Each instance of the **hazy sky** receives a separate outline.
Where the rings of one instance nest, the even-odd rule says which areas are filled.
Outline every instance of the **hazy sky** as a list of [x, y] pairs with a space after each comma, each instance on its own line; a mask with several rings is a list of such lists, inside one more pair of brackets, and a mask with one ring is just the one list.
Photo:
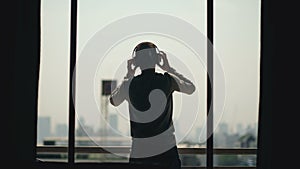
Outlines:
[[[224, 68], [226, 96], [224, 111], [220, 121], [229, 123], [233, 126], [239, 123], [246, 125], [257, 122], [258, 114], [259, 70], [260, 8], [260, 0], [215, 0], [214, 47]], [[41, 64], [39, 96], [39, 116], [51, 116], [53, 126], [59, 123], [67, 123], [68, 117], [68, 91], [69, 69], [68, 65], [69, 51], [69, 30], [70, 4], [69, 0], [42, 0], [42, 21]], [[190, 96], [175, 94], [175, 106], [174, 111], [176, 124], [182, 128], [190, 123], [189, 114], [183, 115], [181, 113], [197, 110], [196, 127], [203, 125], [206, 109], [205, 97], [206, 91], [206, 75], [204, 66], [195, 57], [192, 52], [181, 43], [169, 37], [157, 35], [148, 35], [144, 34], [124, 39], [114, 46], [98, 64], [98, 68], [95, 74], [94, 100], [99, 104], [100, 100], [99, 92], [101, 79], [117, 79], [119, 83], [126, 72], [126, 60], [130, 58], [132, 50], [137, 43], [143, 40], [150, 40], [155, 42], [159, 48], [174, 56], [169, 58], [170, 64], [176, 68], [178, 72], [183, 73], [195, 83], [197, 88], [196, 92]], [[158, 0], [147, 1], [135, 0], [122, 1], [112, 0], [78, 0], [78, 58], [85, 49], [103, 28], [122, 18], [137, 14], [150, 13], [158, 13], [177, 17], [189, 23], [205, 35], [206, 29], [205, 0], [191, 0], [187, 1], [179, 0], [162, 1]], [[84, 117], [87, 124], [98, 125], [100, 115], [95, 112], [80, 113], [76, 114]], [[129, 127], [126, 121], [126, 113], [123, 112], [120, 122], [124, 131]], [[184, 104], [183, 100], [187, 100], [194, 105], [189, 110], [181, 110]], [[115, 113], [123, 108], [116, 109], [110, 106], [108, 110]]]

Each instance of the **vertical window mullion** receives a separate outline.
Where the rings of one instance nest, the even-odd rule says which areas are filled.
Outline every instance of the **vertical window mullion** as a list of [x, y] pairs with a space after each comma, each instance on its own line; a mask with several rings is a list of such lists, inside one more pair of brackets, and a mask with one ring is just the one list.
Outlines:
[[207, 0], [207, 51], [207, 145], [206, 160], [206, 164], [208, 169], [212, 169], [213, 167], [213, 83], [214, 85], [213, 76], [213, 0]]
[[69, 83], [69, 128], [68, 149], [68, 163], [70, 164], [74, 164], [75, 159], [74, 161], [75, 154], [74, 149], [75, 151], [75, 96], [76, 86], [75, 88], [76, 80], [75, 72], [74, 70], [76, 62], [76, 55], [77, 27], [77, 0], [71, 0], [71, 14], [70, 35], [70, 62]]

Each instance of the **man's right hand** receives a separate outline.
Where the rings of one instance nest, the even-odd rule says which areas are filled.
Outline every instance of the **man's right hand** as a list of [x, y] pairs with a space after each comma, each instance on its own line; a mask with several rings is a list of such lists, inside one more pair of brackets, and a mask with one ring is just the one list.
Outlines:
[[170, 66], [165, 52], [161, 51], [160, 51], [158, 55], [160, 56], [163, 62], [162, 64], [158, 63], [158, 66], [162, 69], [168, 72], [172, 69], [171, 68]]
[[[135, 71], [137, 68], [138, 67], [133, 65], [133, 59], [129, 59], [127, 62], [127, 73], [125, 77], [128, 78], [130, 78], [134, 77]], [[134, 67], [133, 69], [132, 66], [134, 66]]]

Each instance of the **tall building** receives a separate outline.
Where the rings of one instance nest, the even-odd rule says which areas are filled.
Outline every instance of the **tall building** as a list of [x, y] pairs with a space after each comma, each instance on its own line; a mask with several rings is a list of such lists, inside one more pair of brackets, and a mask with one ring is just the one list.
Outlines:
[[37, 144], [43, 144], [43, 142], [44, 138], [52, 136], [51, 135], [51, 121], [50, 117], [46, 116], [40, 116], [39, 118], [38, 116], [38, 120], [37, 135]]
[[58, 137], [67, 137], [68, 135], [68, 128], [67, 124], [57, 124], [55, 128], [55, 136]]
[[236, 129], [236, 133], [240, 135], [244, 134], [244, 129], [243, 124], [239, 123], [238, 125], [237, 123]]
[[226, 123], [220, 123], [218, 127], [219, 127], [219, 132], [222, 133], [228, 134], [229, 130], [228, 124]]
[[116, 114], [110, 114], [109, 117], [109, 124], [111, 127], [112, 128], [116, 130], [118, 130], [118, 115]]

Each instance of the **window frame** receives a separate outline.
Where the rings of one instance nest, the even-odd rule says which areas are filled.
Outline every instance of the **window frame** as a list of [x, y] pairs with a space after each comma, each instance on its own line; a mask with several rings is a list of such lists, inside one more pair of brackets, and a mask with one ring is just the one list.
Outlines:
[[[73, 72], [76, 64], [77, 52], [77, 20], [78, 0], [71, 0], [71, 12], [70, 27], [70, 50], [69, 89], [69, 117], [68, 124], [69, 122], [68, 141], [67, 153], [68, 155], [67, 164], [74, 165], [75, 163], [75, 155], [76, 151], [75, 144], [75, 104], [74, 106], [75, 101], [73, 97], [76, 94], [74, 85], [76, 85], [76, 77], [74, 77]], [[213, 159], [215, 154], [235, 154], [238, 152], [241, 154], [253, 154], [257, 155], [257, 149], [247, 149], [246, 151], [235, 151], [232, 149], [226, 149], [223, 151], [219, 151], [219, 149], [214, 149], [213, 140], [213, 128], [213, 110], [211, 110], [211, 114], [209, 108], [213, 109], [213, 97], [214, 90], [212, 85], [214, 81], [214, 77], [209, 75], [213, 75], [213, 65], [214, 59], [213, 52], [213, 48], [208, 45], [207, 48], [207, 72], [208, 70], [207, 79], [207, 125], [207, 140], [206, 145], [205, 152], [201, 151], [204, 149], [196, 148], [189, 148], [192, 150], [185, 149], [181, 151], [183, 154], [197, 151], [196, 149], [201, 150], [196, 154], [206, 154], [206, 168], [210, 169], [215, 168]], [[207, 23], [206, 23], [208, 43], [213, 44], [214, 33], [213, 29], [214, 17], [214, 0], [207, 0]], [[245, 168], [251, 168], [250, 166]]]

